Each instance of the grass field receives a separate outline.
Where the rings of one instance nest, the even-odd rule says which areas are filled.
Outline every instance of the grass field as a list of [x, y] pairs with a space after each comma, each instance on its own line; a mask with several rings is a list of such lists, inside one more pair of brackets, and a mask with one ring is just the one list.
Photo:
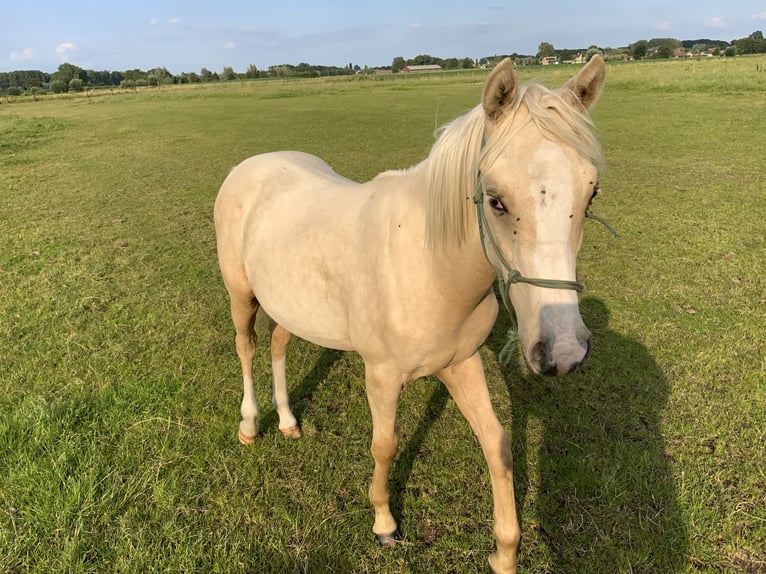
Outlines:
[[[0, 104], [0, 572], [485, 572], [491, 538], [491, 495], [482, 452], [452, 400], [433, 379], [408, 386], [400, 408], [400, 451], [391, 471], [392, 505], [406, 539], [392, 550], [375, 545], [367, 490], [371, 473], [370, 423], [360, 358], [293, 341], [287, 367], [293, 406], [307, 436], [297, 442], [282, 438], [271, 406], [267, 351], [262, 347], [256, 359], [263, 437], [251, 448], [236, 442], [241, 385], [226, 297], [217, 269], [211, 205], [229, 168], [252, 154], [293, 148], [318, 154], [344, 175], [362, 181], [386, 169], [412, 166], [427, 155], [434, 127], [479, 103], [483, 74], [363, 81], [250, 82], [101, 96]], [[762, 141], [766, 128], [766, 57], [609, 65], [606, 91], [593, 115], [608, 163], [594, 209], [621, 232], [619, 240], [589, 222], [578, 271], [587, 288], [581, 311], [594, 336], [594, 352], [585, 369], [563, 380], [532, 377], [521, 364], [503, 373], [495, 361], [508, 325], [504, 315], [483, 350], [496, 411], [512, 435], [517, 495], [522, 521], [521, 573], [577, 573], [766, 572], [766, 182]], [[519, 75], [557, 85], [574, 72], [572, 67], [521, 69]]]

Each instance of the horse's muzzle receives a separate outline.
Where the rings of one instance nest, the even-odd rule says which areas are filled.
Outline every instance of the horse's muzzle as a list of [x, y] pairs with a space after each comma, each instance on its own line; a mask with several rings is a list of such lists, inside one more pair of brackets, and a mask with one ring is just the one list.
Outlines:
[[591, 349], [590, 339], [586, 339], [584, 347], [584, 351], [579, 359], [573, 359], [569, 356], [554, 358], [550, 343], [543, 341], [537, 342], [532, 348], [528, 361], [529, 365], [536, 373], [548, 376], [563, 376], [572, 373], [585, 363], [590, 355]]

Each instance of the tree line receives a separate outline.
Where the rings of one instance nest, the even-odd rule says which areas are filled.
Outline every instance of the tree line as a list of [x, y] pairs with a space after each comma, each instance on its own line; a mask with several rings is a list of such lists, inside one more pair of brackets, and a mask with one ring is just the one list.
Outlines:
[[639, 60], [644, 59], [665, 59], [675, 57], [681, 53], [696, 55], [726, 56], [730, 57], [738, 55], [766, 53], [766, 42], [761, 31], [755, 31], [747, 37], [728, 41], [706, 39], [686, 40], [682, 41], [674, 38], [655, 38], [648, 40], [642, 39], [622, 48], [600, 48], [594, 45], [588, 48], [556, 50], [550, 42], [541, 42], [536, 56], [524, 56], [521, 58], [530, 59], [535, 63], [539, 63], [544, 57], [554, 57], [561, 61], [571, 61], [581, 54], [587, 62], [593, 54], [598, 53], [608, 59], [622, 60], [629, 59]]
[[422, 54], [408, 60], [401, 56], [394, 57], [390, 68], [393, 73], [401, 72], [406, 66], [421, 65], [438, 65], [444, 69], [450, 70], [463, 69], [470, 69], [476, 67], [476, 63], [471, 57], [466, 57], [461, 59], [455, 58], [448, 58], [444, 59], [426, 54]]
[[[52, 75], [35, 69], [0, 72], [0, 93], [12, 96], [24, 93], [34, 95], [48, 91], [54, 93], [77, 92], [86, 89], [156, 87], [173, 84], [187, 84], [262, 78], [299, 78], [348, 75], [369, 72], [369, 67], [350, 64], [346, 66], [324, 66], [305, 63], [276, 65], [262, 71], [252, 64], [242, 73], [235, 72], [232, 67], [225, 67], [221, 73], [204, 68], [197, 72], [172, 73], [163, 67], [148, 70], [104, 71], [87, 70], [65, 62]], [[766, 53], [766, 43], [762, 31], [755, 31], [747, 37], [728, 41], [704, 39], [682, 41], [672, 38], [655, 38], [648, 40], [639, 40], [623, 48], [600, 48], [594, 45], [579, 49], [557, 49], [549, 42], [541, 42], [536, 55], [508, 54], [519, 65], [537, 65], [546, 57], [554, 57], [563, 62], [579, 59], [589, 60], [596, 52], [610, 59], [672, 58], [681, 49], [696, 55], [732, 55]], [[438, 65], [447, 70], [468, 69], [493, 64], [504, 56], [495, 55], [474, 60], [468, 57], [443, 59], [422, 53], [414, 58], [394, 57], [391, 66], [383, 66], [395, 73], [411, 65]]]
[[68, 62], [59, 66], [56, 72], [51, 74], [36, 70], [20, 70], [8, 72], [0, 72], [0, 93], [11, 95], [20, 95], [26, 92], [34, 94], [46, 91], [57, 93], [78, 92], [86, 89], [156, 87], [175, 84], [188, 84], [261, 78], [294, 77], [302, 78], [327, 76], [352, 75], [362, 70], [358, 65], [349, 64], [344, 67], [313, 65], [304, 62], [297, 65], [287, 64], [272, 66], [267, 70], [260, 70], [254, 65], [250, 65], [244, 73], [236, 73], [232, 67], [225, 67], [221, 73], [202, 68], [199, 72], [185, 72], [173, 75], [166, 67], [154, 68], [146, 71], [138, 69], [122, 71], [97, 71], [81, 68]]

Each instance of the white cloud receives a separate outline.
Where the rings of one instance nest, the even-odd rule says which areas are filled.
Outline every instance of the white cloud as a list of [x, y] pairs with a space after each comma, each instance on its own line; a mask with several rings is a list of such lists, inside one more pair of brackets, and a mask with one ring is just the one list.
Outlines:
[[222, 47], [225, 49], [229, 50], [234, 49], [236, 48], [236, 44], [232, 41], [227, 41]]
[[173, 17], [168, 20], [168, 23], [173, 24], [177, 24], [181, 23], [182, 19], [177, 17]]
[[425, 26], [420, 22], [414, 22], [409, 25], [409, 28], [414, 29], [421, 29]]
[[149, 24], [152, 26], [156, 26], [159, 22], [160, 21], [156, 18], [152, 18], [149, 20]]
[[755, 14], [753, 14], [752, 19], [761, 20], [766, 20], [766, 10], [763, 11]]
[[67, 53], [76, 50], [76, 45], [71, 42], [65, 42], [60, 44], [56, 48], [56, 53], [63, 56]]
[[725, 21], [720, 17], [715, 17], [708, 19], [705, 23], [707, 27], [718, 29], [722, 29], [728, 27]]
[[657, 23], [654, 27], [655, 30], [663, 31], [667, 31], [672, 30], [673, 27], [671, 23], [666, 21], [662, 21]]
[[33, 48], [25, 48], [20, 52], [12, 51], [10, 55], [10, 61], [17, 61], [30, 60], [34, 59], [35, 55]]
[[55, 51], [59, 56], [60, 61], [63, 63], [67, 62], [68, 54], [76, 50], [76, 45], [71, 42], [63, 42], [56, 47]]

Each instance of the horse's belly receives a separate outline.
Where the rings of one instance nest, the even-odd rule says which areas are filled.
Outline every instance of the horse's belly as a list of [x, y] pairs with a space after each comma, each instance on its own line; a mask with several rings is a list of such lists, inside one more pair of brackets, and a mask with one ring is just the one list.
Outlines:
[[348, 241], [339, 241], [328, 231], [314, 231], [310, 233], [290, 233], [285, 225], [280, 229], [266, 224], [248, 240], [246, 250], [246, 272], [255, 297], [271, 318], [293, 334], [325, 347], [352, 351], [348, 314], [354, 273], [347, 262], [347, 255], [342, 252], [348, 249]]
[[[303, 339], [324, 347], [342, 350], [355, 350], [349, 335], [348, 323], [345, 319], [346, 313], [340, 308], [324, 305], [315, 305], [316, 301], [307, 298], [300, 301], [290, 300], [290, 290], [286, 288], [281, 293], [265, 292], [257, 288], [253, 290], [266, 313], [275, 321], [290, 332]], [[302, 295], [298, 289], [292, 296], [298, 297]]]

